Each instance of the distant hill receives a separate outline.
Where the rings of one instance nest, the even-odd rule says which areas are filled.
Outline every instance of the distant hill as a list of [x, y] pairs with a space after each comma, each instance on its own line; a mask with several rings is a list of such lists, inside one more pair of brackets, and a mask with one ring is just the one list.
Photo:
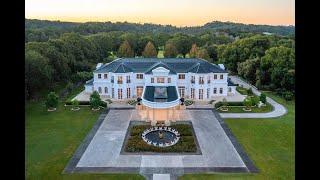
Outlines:
[[151, 33], [176, 33], [197, 34], [201, 34], [207, 32], [224, 32], [234, 36], [236, 36], [240, 33], [263, 33], [265, 32], [285, 36], [294, 36], [295, 32], [295, 26], [281, 26], [261, 25], [247, 24], [228, 22], [213, 21], [202, 26], [188, 27], [179, 27], [168, 25], [152, 24], [148, 23], [140, 24], [136, 23], [120, 22], [90, 22], [82, 23], [68, 22], [54, 21], [31, 19], [25, 19], [25, 27], [26, 33], [31, 32], [36, 32], [43, 31], [47, 34], [53, 34], [60, 34], [66, 32], [77, 32], [81, 34], [93, 34], [101, 32], [120, 31], [132, 32]]

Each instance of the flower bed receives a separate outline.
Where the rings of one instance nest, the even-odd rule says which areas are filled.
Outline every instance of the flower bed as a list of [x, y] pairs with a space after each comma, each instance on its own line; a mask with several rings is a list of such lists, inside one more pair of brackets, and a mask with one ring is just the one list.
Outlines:
[[128, 152], [159, 152], [166, 153], [175, 152], [188, 153], [192, 153], [197, 152], [197, 148], [196, 144], [192, 130], [192, 126], [188, 124], [177, 124], [175, 125], [169, 126], [177, 130], [180, 134], [180, 139], [175, 145], [167, 147], [157, 147], [150, 145], [149, 145], [144, 141], [143, 140], [141, 136], [144, 130], [151, 127], [150, 125], [135, 125], [131, 127], [130, 132], [127, 143], [126, 143], [125, 147], [125, 151]]

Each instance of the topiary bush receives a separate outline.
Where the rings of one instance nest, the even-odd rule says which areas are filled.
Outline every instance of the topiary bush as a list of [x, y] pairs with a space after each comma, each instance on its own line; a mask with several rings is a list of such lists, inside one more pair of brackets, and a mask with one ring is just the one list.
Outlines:
[[252, 105], [254, 106], [258, 106], [260, 100], [258, 96], [253, 96], [255, 97], [251, 97]]
[[259, 98], [262, 103], [266, 104], [267, 100], [266, 99], [266, 94], [262, 93], [261, 93]]
[[93, 109], [95, 109], [99, 108], [99, 106], [101, 103], [102, 102], [100, 96], [97, 91], [94, 91], [90, 96], [90, 104]]
[[251, 110], [252, 102], [251, 98], [248, 98], [244, 99], [243, 103], [245, 107], [246, 110]]
[[56, 108], [58, 105], [58, 95], [54, 92], [50, 92], [47, 96], [46, 102], [45, 103], [47, 108], [49, 109]]

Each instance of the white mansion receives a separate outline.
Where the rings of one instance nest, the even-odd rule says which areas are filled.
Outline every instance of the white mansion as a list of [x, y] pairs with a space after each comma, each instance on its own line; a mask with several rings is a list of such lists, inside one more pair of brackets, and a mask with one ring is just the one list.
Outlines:
[[159, 102], [166, 102], [170, 104], [169, 102], [179, 101], [182, 96], [186, 99], [205, 100], [210, 100], [218, 96], [234, 95], [236, 85], [229, 80], [227, 72], [222, 64], [216, 65], [201, 59], [193, 58], [120, 58], [106, 64], [99, 63], [96, 68], [93, 79], [86, 82], [85, 87], [85, 92], [90, 93], [96, 91], [103, 97], [110, 98], [113, 100], [121, 100], [141, 97], [145, 104]]

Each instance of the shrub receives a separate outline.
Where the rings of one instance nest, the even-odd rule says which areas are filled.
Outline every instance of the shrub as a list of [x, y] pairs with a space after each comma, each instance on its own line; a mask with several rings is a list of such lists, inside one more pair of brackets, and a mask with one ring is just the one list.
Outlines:
[[251, 98], [252, 104], [253, 106], [257, 106], [259, 104], [259, 100], [260, 100], [258, 96], [255, 96]]
[[287, 91], [282, 94], [283, 98], [287, 101], [289, 101], [293, 100], [294, 96], [295, 95], [291, 92]]
[[184, 104], [186, 105], [184, 106], [188, 106], [193, 104], [195, 102], [191, 100], [185, 100]]
[[251, 98], [247, 98], [245, 99], [244, 99], [243, 103], [247, 110], [248, 108], [248, 110], [251, 109], [252, 103], [252, 102]]
[[228, 103], [226, 99], [227, 98], [223, 98], [222, 103], [222, 107], [225, 109], [228, 105]]
[[[228, 106], [243, 106], [243, 102], [228, 102], [228, 104], [227, 102]], [[219, 102], [215, 104], [215, 108], [219, 108], [219, 107], [223, 106], [222, 102]]]
[[79, 107], [79, 101], [76, 99], [71, 102], [73, 106], [77, 107], [78, 105]]
[[46, 102], [46, 104], [45, 102], [47, 108], [56, 108], [58, 105], [58, 95], [54, 92], [50, 92], [47, 97]]
[[247, 94], [250, 96], [254, 95], [253, 94], [252, 88], [250, 88], [247, 90]]
[[266, 94], [262, 93], [260, 95], [260, 101], [265, 104], [266, 102]]
[[97, 108], [98, 108], [102, 101], [101, 100], [100, 96], [97, 91], [95, 91], [91, 94], [90, 99], [90, 103], [91, 107], [96, 109]]

